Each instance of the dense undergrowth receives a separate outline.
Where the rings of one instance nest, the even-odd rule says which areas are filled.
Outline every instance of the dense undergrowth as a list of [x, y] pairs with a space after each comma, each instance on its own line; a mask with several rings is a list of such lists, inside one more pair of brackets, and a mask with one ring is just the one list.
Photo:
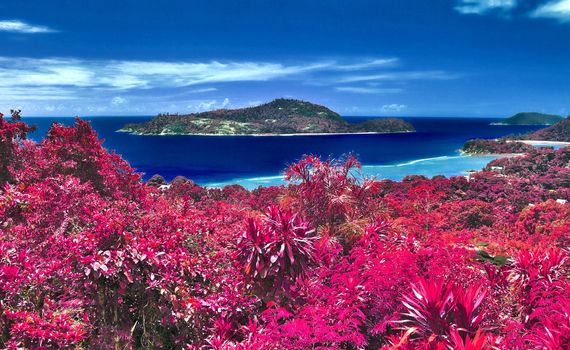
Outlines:
[[142, 183], [140, 177], [122, 158], [105, 150], [88, 123], [78, 120], [72, 128], [55, 124], [41, 143], [25, 140], [30, 128], [18, 120], [0, 120], [0, 347], [14, 349], [478, 349], [568, 349], [570, 342], [569, 256], [570, 229], [570, 148], [559, 150], [531, 150], [526, 156], [496, 160], [485, 170], [469, 177], [409, 177], [400, 182], [366, 180], [358, 182], [353, 175], [360, 165], [355, 158], [328, 162], [309, 156], [285, 170], [291, 185], [248, 191], [237, 185], [218, 189], [205, 189], [184, 180], [160, 188]]
[[525, 144], [521, 142], [502, 140], [476, 139], [469, 140], [463, 145], [462, 151], [469, 154], [520, 154], [525, 153], [531, 151], [533, 147], [529, 145]]

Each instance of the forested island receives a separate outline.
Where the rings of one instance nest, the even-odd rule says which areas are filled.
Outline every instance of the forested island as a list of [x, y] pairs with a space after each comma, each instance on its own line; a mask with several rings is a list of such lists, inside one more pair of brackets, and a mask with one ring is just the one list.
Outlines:
[[563, 119], [561, 116], [541, 113], [533, 112], [523, 112], [514, 115], [510, 117], [504, 119], [499, 122], [492, 123], [492, 125], [551, 125], [557, 123]]
[[326, 107], [301, 100], [287, 99], [280, 98], [258, 106], [238, 109], [222, 109], [185, 115], [174, 115], [168, 114], [160, 115], [145, 123], [126, 124], [120, 131], [140, 135], [214, 135], [225, 136], [252, 135], [292, 135], [370, 133], [387, 133], [410, 132], [415, 131], [413, 125], [403, 120], [395, 118], [381, 118], [373, 119], [360, 123], [350, 123], [338, 114]]

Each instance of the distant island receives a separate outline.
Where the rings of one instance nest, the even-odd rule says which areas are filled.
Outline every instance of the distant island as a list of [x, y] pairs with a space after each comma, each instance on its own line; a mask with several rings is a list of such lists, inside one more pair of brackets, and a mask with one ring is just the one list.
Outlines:
[[493, 125], [552, 125], [564, 119], [561, 116], [534, 112], [523, 112], [514, 115], [508, 118], [506, 118], [498, 122], [490, 123]]
[[497, 139], [476, 139], [468, 140], [461, 149], [461, 153], [472, 155], [509, 154], [519, 154], [526, 153], [532, 150], [534, 145], [554, 145], [565, 146], [570, 145], [570, 116], [565, 119], [564, 118], [555, 124], [545, 128], [540, 129], [536, 131], [517, 136], [508, 136]]
[[415, 131], [414, 126], [403, 120], [395, 118], [382, 118], [372, 119], [359, 123], [350, 123], [338, 114], [326, 107], [308, 102], [299, 100], [280, 98], [258, 106], [238, 109], [221, 109], [212, 111], [182, 115], [160, 114], [148, 122], [127, 124], [118, 131], [139, 135], [203, 135], [232, 136], [251, 135], [255, 136], [272, 135], [310, 135], [333, 134], [372, 133], [390, 133], [411, 132]]

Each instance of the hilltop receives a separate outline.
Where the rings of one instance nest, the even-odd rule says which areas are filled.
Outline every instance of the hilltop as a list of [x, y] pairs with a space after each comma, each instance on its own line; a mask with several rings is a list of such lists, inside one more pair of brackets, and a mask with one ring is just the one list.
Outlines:
[[534, 112], [523, 112], [514, 115], [501, 121], [496, 123], [491, 123], [494, 125], [552, 125], [564, 119], [561, 116]]
[[565, 119], [563, 119], [557, 123], [549, 127], [542, 129], [536, 131], [525, 135], [521, 138], [529, 140], [551, 141], [566, 142], [570, 142], [570, 116]]
[[280, 98], [258, 106], [238, 109], [221, 109], [212, 111], [182, 115], [160, 115], [145, 123], [128, 124], [118, 131], [141, 135], [270, 135], [346, 133], [387, 133], [416, 131], [412, 125], [400, 119], [392, 118], [368, 120], [362, 123], [352, 124], [347, 121], [337, 113], [324, 106], [298, 100]]

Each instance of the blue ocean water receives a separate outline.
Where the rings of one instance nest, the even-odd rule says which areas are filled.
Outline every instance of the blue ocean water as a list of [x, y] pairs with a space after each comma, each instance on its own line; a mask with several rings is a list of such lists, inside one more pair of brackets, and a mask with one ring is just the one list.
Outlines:
[[[466, 140], [473, 138], [493, 138], [511, 134], [525, 133], [540, 128], [539, 126], [493, 126], [489, 124], [497, 119], [487, 118], [404, 118], [415, 126], [417, 133], [366, 135], [349, 135], [266, 137], [239, 136], [235, 137], [214, 136], [138, 136], [115, 132], [127, 123], [146, 121], [151, 117], [86, 117], [101, 138], [105, 139], [104, 146], [117, 152], [147, 178], [155, 174], [160, 174], [169, 180], [178, 175], [183, 175], [202, 185], [218, 186], [230, 183], [239, 183], [249, 188], [280, 183], [282, 179], [279, 175], [286, 166], [298, 160], [305, 154], [312, 154], [324, 157], [339, 157], [348, 153], [354, 153], [364, 165], [363, 170], [365, 175], [398, 180], [408, 174], [437, 175], [458, 175], [469, 169], [480, 169], [494, 157], [462, 157], [458, 151]], [[53, 122], [72, 125], [74, 118], [26, 117], [25, 122], [37, 125], [38, 130], [30, 136], [36, 140], [42, 139]], [[357, 122], [369, 118], [361, 117], [346, 117], [350, 122]]]

